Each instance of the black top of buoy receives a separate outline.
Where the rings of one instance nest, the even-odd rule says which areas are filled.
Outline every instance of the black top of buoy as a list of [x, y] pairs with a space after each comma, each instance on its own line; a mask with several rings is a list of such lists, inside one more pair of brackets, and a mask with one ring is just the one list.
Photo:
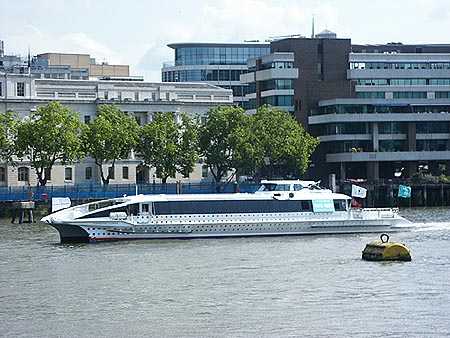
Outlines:
[[380, 235], [380, 239], [382, 243], [387, 243], [389, 240], [389, 235], [385, 233], [384, 233]]

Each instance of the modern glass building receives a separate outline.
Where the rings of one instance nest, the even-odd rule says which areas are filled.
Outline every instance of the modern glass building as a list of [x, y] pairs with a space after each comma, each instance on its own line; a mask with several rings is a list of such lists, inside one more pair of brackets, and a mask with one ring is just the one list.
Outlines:
[[279, 52], [266, 55], [261, 57], [249, 59], [247, 63], [248, 68], [248, 72], [241, 76], [241, 82], [248, 84], [248, 91], [245, 97], [248, 99], [247, 110], [248, 113], [254, 113], [259, 106], [266, 105], [275, 106], [288, 112], [294, 113], [294, 82], [298, 77], [298, 69], [294, 67], [294, 53]]
[[240, 75], [246, 72], [248, 59], [262, 56], [270, 53], [270, 45], [263, 43], [177, 43], [167, 45], [174, 50], [174, 62], [164, 63], [162, 70], [162, 82], [205, 82], [225, 88], [233, 90], [234, 102], [244, 106], [248, 100], [245, 97], [247, 85], [240, 82]]
[[320, 149], [331, 172], [336, 172], [341, 179], [347, 178], [390, 179], [397, 177], [412, 177], [418, 173], [435, 175], [450, 175], [450, 47], [437, 53], [430, 51], [426, 53], [415, 52], [417, 48], [411, 48], [412, 52], [399, 51], [382, 53], [378, 51], [392, 46], [377, 46], [377, 52], [370, 50], [349, 54], [347, 78], [354, 86], [354, 98], [327, 99], [320, 101], [317, 108], [311, 111], [309, 122], [310, 131], [321, 139]]

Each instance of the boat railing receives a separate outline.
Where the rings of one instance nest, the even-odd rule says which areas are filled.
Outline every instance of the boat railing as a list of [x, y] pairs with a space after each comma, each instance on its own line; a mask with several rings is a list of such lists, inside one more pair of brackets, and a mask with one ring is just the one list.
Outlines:
[[359, 219], [363, 219], [365, 215], [369, 216], [370, 215], [375, 216], [378, 218], [395, 218], [399, 211], [399, 209], [397, 208], [357, 208], [353, 209], [353, 207], [351, 210], [353, 217]]

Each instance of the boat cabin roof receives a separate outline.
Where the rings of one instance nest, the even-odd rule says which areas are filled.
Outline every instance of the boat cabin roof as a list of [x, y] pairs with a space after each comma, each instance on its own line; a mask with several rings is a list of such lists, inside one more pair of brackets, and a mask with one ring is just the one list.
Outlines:
[[261, 187], [258, 191], [264, 191], [263, 187], [270, 186], [277, 186], [278, 188], [271, 189], [269, 190], [286, 191], [290, 191], [299, 190], [302, 188], [306, 188], [312, 186], [318, 186], [318, 182], [313, 181], [299, 180], [261, 180]]

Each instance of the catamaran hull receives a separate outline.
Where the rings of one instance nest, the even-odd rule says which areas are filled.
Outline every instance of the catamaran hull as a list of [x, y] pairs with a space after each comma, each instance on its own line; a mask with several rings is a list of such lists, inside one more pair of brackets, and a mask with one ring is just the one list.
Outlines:
[[127, 240], [162, 239], [182, 239], [205, 238], [234, 237], [265, 236], [308, 235], [333, 234], [371, 233], [400, 231], [407, 229], [408, 221], [402, 218], [384, 220], [357, 220], [318, 222], [310, 222], [235, 224], [181, 224], [169, 226], [149, 225], [142, 225], [132, 228], [127, 224], [120, 225], [116, 222], [109, 224], [96, 225], [64, 224], [50, 224], [59, 232], [62, 243], [85, 242], [93, 242]]

